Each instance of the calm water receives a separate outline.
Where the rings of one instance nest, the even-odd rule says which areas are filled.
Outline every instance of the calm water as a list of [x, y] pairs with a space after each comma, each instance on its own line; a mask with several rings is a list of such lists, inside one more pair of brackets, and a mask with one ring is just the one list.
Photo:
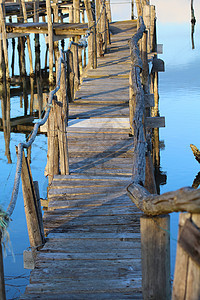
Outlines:
[[[200, 97], [199, 68], [200, 70], [200, 16], [196, 15], [197, 21], [195, 28], [195, 49], [192, 50], [191, 37], [190, 12], [190, 0], [175, 1], [180, 4], [181, 9], [178, 17], [166, 13], [170, 6], [171, 0], [168, 1], [168, 6], [166, 6], [166, 1], [155, 0], [151, 3], [158, 5], [157, 10], [157, 17], [158, 43], [162, 43], [164, 47], [164, 54], [159, 56], [165, 61], [166, 72], [159, 74], [160, 114], [166, 117], [166, 127], [160, 130], [160, 140], [164, 140], [165, 148], [161, 152], [161, 170], [167, 174], [167, 183], [161, 187], [161, 193], [168, 191], [175, 190], [184, 186], [191, 186], [194, 179], [200, 168], [198, 163], [196, 162], [190, 149], [191, 142], [200, 148], [200, 139], [199, 135], [200, 121], [199, 115]], [[22, 192], [20, 188], [17, 205], [9, 229], [15, 260], [15, 262], [10, 252], [4, 260], [5, 264], [6, 290], [8, 299], [15, 299], [24, 291], [24, 287], [28, 280], [29, 271], [23, 269], [23, 251], [29, 247], [23, 204]], [[0, 185], [1, 205], [6, 209], [10, 199], [13, 185], [16, 163], [15, 147], [20, 141], [24, 141], [26, 135], [11, 133], [11, 141], [10, 146], [11, 152], [12, 164], [8, 164], [6, 156], [4, 156], [5, 148], [3, 133], [0, 131]], [[45, 199], [46, 195], [47, 180], [43, 176], [46, 160], [46, 152], [47, 146], [45, 136], [41, 135], [37, 137], [32, 149], [32, 162], [31, 166], [34, 179], [39, 181], [40, 189], [40, 196]], [[113, 0], [113, 20], [126, 19], [130, 5], [127, 0], [123, 5], [120, 1]], [[172, 236], [171, 244], [172, 254], [172, 274], [173, 272], [177, 233], [178, 214], [172, 214], [171, 220]], [[19, 115], [23, 115], [23, 109], [19, 105], [19, 97], [15, 97], [11, 99], [11, 118]], [[41, 51], [45, 51], [44, 41], [40, 41], [43, 45]], [[43, 68], [44, 62], [44, 58], [41, 63]], [[165, 14], [169, 15], [166, 21]]]

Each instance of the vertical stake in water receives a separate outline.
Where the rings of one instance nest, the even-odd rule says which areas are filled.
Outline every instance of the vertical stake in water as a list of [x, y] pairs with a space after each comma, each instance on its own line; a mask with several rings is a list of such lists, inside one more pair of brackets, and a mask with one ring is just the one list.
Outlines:
[[2, 233], [0, 230], [0, 299], [2, 300], [6, 300], [5, 291], [5, 286], [4, 275], [3, 260], [2, 245]]

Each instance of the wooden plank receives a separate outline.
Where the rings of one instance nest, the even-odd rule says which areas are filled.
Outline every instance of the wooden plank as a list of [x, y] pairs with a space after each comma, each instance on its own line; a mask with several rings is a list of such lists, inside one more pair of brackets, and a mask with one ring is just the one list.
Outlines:
[[[79, 300], [83, 300], [83, 296], [85, 299], [92, 300], [97, 300], [95, 299], [102, 300], [108, 300], [113, 299], [118, 300], [125, 299], [123, 300], [132, 299], [136, 300], [140, 299], [144, 299], [142, 297], [142, 292], [138, 291], [127, 292], [104, 292], [106, 291], [95, 293], [97, 292], [83, 293], [85, 294], [79, 293], [73, 293], [73, 294], [68, 291], [67, 294], [58, 292], [56, 295], [57, 296], [59, 300], [70, 300], [74, 299]], [[38, 294], [36, 290], [36, 293], [31, 293], [30, 296], [25, 294], [19, 298], [22, 300], [35, 299], [47, 300], [55, 300], [55, 295], [50, 293], [43, 294], [39, 293]]]
[[146, 126], [149, 128], [158, 128], [165, 127], [165, 117], [146, 117]]

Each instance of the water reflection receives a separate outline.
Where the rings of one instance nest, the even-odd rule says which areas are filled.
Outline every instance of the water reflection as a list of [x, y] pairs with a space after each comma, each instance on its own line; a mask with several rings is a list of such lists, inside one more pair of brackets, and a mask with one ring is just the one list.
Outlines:
[[194, 38], [194, 32], [195, 28], [196, 20], [194, 13], [193, 0], [191, 0], [191, 37], [192, 45], [192, 49], [195, 49]]
[[[8, 164], [12, 163], [10, 151], [10, 138], [11, 132], [22, 133], [26, 134], [32, 131], [34, 118], [40, 118], [44, 109], [43, 99], [49, 91], [48, 80], [47, 65], [43, 71], [41, 67], [40, 44], [39, 39], [35, 39], [35, 73], [33, 74], [27, 75], [25, 55], [26, 38], [23, 37], [12, 39], [11, 44], [12, 53], [11, 54], [11, 78], [6, 81], [6, 71], [4, 57], [2, 55], [2, 66], [1, 70], [2, 78], [0, 82], [0, 89], [1, 111], [2, 118], [0, 120], [0, 131], [4, 131], [5, 153]], [[30, 153], [31, 149], [29, 152], [29, 160], [31, 160]], [[17, 45], [17, 54], [16, 51], [16, 43]], [[16, 59], [18, 55], [18, 61]]]

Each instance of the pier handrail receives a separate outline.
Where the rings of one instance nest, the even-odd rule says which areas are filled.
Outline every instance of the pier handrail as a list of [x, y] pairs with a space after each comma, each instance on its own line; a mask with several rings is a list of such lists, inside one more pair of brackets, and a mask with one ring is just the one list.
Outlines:
[[14, 210], [16, 203], [18, 195], [20, 179], [22, 167], [22, 159], [23, 151], [26, 147], [26, 149], [30, 147], [34, 141], [37, 135], [39, 127], [45, 124], [48, 118], [52, 105], [52, 101], [54, 96], [59, 89], [60, 87], [61, 67], [61, 63], [63, 62], [63, 58], [62, 51], [60, 51], [60, 56], [58, 66], [58, 71], [56, 85], [55, 89], [53, 90], [49, 93], [49, 97], [47, 105], [47, 110], [46, 110], [43, 118], [38, 122], [34, 125], [34, 128], [30, 137], [29, 141], [19, 143], [17, 147], [18, 148], [17, 161], [16, 171], [15, 176], [13, 190], [10, 202], [8, 206], [7, 210], [5, 214], [5, 219], [6, 223], [8, 222]]
[[[170, 192], [159, 195], [155, 193], [150, 193], [145, 185], [145, 172], [148, 167], [146, 158], [147, 140], [145, 136], [146, 131], [145, 124], [145, 113], [144, 92], [141, 82], [140, 73], [142, 69], [139, 50], [137, 44], [142, 32], [145, 30], [140, 11], [139, 14], [139, 20], [140, 26], [137, 33], [133, 37], [130, 42], [131, 54], [131, 66], [130, 95], [130, 107], [133, 111], [132, 116], [132, 124], [134, 142], [133, 169], [132, 181], [127, 188], [128, 195], [134, 203], [144, 214], [140, 220], [141, 241], [142, 263], [142, 287], [144, 299], [171, 299], [170, 260], [170, 238], [169, 215], [165, 215], [174, 212], [190, 212], [187, 214], [180, 214], [179, 225], [179, 231], [173, 289], [172, 300], [179, 299], [185, 297], [186, 293], [190, 296], [185, 298], [199, 299], [200, 295], [199, 284], [198, 279], [200, 275], [200, 260], [199, 249], [200, 227], [200, 189], [196, 190], [191, 187], [186, 187]], [[136, 3], [142, 7], [141, 0]]]

